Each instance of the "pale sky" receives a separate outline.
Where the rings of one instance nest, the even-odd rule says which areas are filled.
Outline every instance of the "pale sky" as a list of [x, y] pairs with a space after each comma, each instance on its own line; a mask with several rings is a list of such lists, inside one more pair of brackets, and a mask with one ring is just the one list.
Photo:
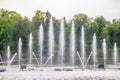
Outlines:
[[51, 14], [57, 18], [59, 18], [59, 19], [64, 17], [64, 15], [67, 19], [71, 19], [72, 18], [74, 14], [80, 13], [84, 13], [85, 14], [89, 17], [93, 17], [94, 18], [98, 16], [104, 16], [107, 20], [111, 20], [115, 18], [120, 19], [120, 0], [0, 0], [0, 8], [4, 8], [5, 9], [17, 11], [19, 13], [24, 16], [26, 16], [30, 18], [33, 16], [34, 16], [34, 11], [39, 10], [45, 11], [46, 13], [47, 9]]

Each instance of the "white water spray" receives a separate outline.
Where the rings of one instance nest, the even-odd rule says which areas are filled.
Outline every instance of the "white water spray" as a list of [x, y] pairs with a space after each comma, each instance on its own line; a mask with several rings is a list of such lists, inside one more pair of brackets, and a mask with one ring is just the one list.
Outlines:
[[40, 53], [39, 57], [40, 55], [40, 63], [41, 67], [43, 63], [42, 59], [43, 61], [42, 55], [43, 57], [43, 43], [44, 35], [43, 28], [42, 23], [39, 28], [39, 35], [38, 33], [39, 37], [39, 46], [40, 50], [39, 48], [40, 51], [39, 55]]
[[60, 58], [61, 64], [61, 66], [64, 66], [64, 58], [65, 46], [65, 39], [64, 26], [64, 20], [62, 18], [61, 23], [60, 29], [59, 40], [59, 53], [61, 60]]
[[74, 22], [73, 20], [71, 29], [70, 42], [70, 62], [73, 67], [74, 67], [75, 63], [75, 31], [74, 26]]
[[92, 45], [93, 58], [94, 70], [96, 68], [97, 62], [97, 45], [96, 34], [94, 32]]
[[114, 44], [114, 48], [113, 53], [113, 58], [114, 62], [113, 60], [115, 67], [116, 65], [117, 67], [118, 59], [117, 46], [115, 42]]
[[107, 48], [106, 41], [107, 40], [103, 39], [103, 56], [104, 62], [104, 66], [106, 66], [107, 53]]
[[21, 38], [19, 38], [18, 47], [18, 51], [19, 63], [19, 67], [21, 64], [21, 59], [22, 47], [22, 42]]
[[[50, 55], [54, 54], [54, 36], [53, 23], [52, 17], [51, 16], [49, 27], [49, 35], [48, 33], [49, 37], [49, 47], [48, 56], [52, 56]], [[51, 67], [53, 63], [53, 56], [50, 61]]]
[[[86, 58], [85, 45], [85, 33], [84, 26], [82, 26], [81, 31], [81, 56], [84, 66], [86, 63]], [[86, 67], [83, 67], [83, 71], [85, 68]]]
[[30, 33], [29, 38], [29, 65], [31, 68], [32, 64], [32, 58], [33, 60], [32, 51], [32, 39], [33, 41], [32, 33]]

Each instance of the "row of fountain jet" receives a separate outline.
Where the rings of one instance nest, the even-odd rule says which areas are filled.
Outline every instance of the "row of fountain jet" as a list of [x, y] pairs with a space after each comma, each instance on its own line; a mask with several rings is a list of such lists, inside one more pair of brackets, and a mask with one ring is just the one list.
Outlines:
[[[96, 35], [94, 32], [93, 37], [92, 46], [92, 50], [88, 58], [86, 57], [85, 44], [85, 33], [84, 28], [82, 25], [81, 32], [81, 36], [80, 40], [81, 44], [81, 51], [79, 54], [78, 52], [76, 53], [75, 45], [76, 47], [75, 42], [76, 44], [75, 35], [75, 30], [74, 21], [72, 21], [71, 33], [70, 38], [70, 58], [71, 66], [75, 67], [75, 54], [78, 54], [80, 61], [82, 65], [82, 69], [86, 69], [87, 64], [91, 56], [93, 57], [93, 62], [94, 68], [96, 68], [97, 62], [97, 44]], [[38, 64], [42, 66], [44, 66], [49, 61], [51, 66], [53, 64], [54, 50], [55, 47], [54, 34], [53, 21], [51, 17], [49, 25], [49, 30], [48, 34], [49, 36], [48, 40], [49, 44], [48, 55], [49, 56], [48, 60], [44, 63], [43, 62], [43, 47], [44, 33], [42, 24], [40, 25], [39, 30], [39, 51], [40, 49], [39, 57], [39, 61], [37, 58], [34, 53], [32, 48], [33, 40], [32, 33], [30, 33], [29, 38], [29, 65], [32, 65], [32, 61], [33, 55], [37, 61]], [[58, 56], [60, 57], [60, 62], [61, 66], [64, 66], [65, 50], [65, 32], [64, 25], [64, 21], [62, 18], [61, 23], [60, 29], [59, 42], [59, 52]], [[103, 39], [103, 53], [104, 65], [106, 65], [107, 53], [107, 48], [106, 41], [107, 40]], [[18, 46], [19, 44], [18, 51], [19, 65], [21, 65], [21, 61], [22, 57], [21, 59], [22, 49], [22, 41], [20, 37], [19, 40]], [[114, 47], [114, 52], [113, 56], [114, 60], [113, 58], [114, 65], [117, 65], [118, 64], [118, 60], [117, 47], [115, 42]], [[12, 61], [17, 54], [16, 52], [15, 54], [12, 58], [11, 60], [10, 57], [10, 48], [8, 45], [7, 55], [8, 63], [8, 67], [12, 62]]]

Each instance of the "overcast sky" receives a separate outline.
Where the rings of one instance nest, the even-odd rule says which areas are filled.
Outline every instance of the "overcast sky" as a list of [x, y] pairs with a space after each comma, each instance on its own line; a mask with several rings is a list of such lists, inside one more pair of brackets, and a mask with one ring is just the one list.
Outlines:
[[81, 13], [83, 13], [89, 16], [89, 17], [93, 17], [94, 18], [98, 16], [104, 16], [107, 20], [111, 20], [115, 18], [119, 19], [120, 17], [120, 0], [0, 0], [0, 8], [9, 9], [7, 10], [12, 10], [16, 11], [24, 16], [26, 16], [30, 18], [34, 15], [34, 11], [39, 10], [45, 11], [46, 12], [47, 10], [54, 16], [58, 18], [61, 18], [65, 16], [67, 19], [71, 19], [72, 18], [74, 14]]

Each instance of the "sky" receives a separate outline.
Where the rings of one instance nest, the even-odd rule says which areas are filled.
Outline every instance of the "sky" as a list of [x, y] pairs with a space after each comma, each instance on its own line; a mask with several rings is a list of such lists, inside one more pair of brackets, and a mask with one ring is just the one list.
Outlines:
[[30, 18], [31, 19], [34, 15], [34, 11], [38, 10], [45, 11], [46, 13], [47, 9], [52, 15], [53, 16], [54, 16], [59, 19], [65, 17], [66, 17], [67, 20], [72, 19], [72, 18], [75, 14], [82, 13], [86, 14], [88, 17], [92, 17], [94, 18], [98, 16], [103, 16], [108, 20], [113, 20], [114, 18], [119, 19], [120, 19], [120, 0], [0, 0], [0, 8], [8, 9], [9, 10], [16, 11], [22, 15], [22, 16], [26, 16]]

